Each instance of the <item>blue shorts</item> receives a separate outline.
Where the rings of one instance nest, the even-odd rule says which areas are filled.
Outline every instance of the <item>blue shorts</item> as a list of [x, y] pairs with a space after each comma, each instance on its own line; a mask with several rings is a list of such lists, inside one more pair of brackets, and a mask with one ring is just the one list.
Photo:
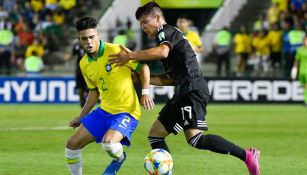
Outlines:
[[138, 123], [138, 121], [128, 113], [111, 114], [103, 110], [99, 107], [98, 108], [94, 110], [86, 116], [85, 117], [81, 119], [81, 122], [88, 131], [96, 138], [96, 142], [98, 143], [102, 142], [102, 140], [106, 132], [110, 129], [112, 129], [120, 132], [124, 137], [121, 141], [121, 144], [128, 146], [131, 146], [130, 139], [133, 132], [136, 128]]

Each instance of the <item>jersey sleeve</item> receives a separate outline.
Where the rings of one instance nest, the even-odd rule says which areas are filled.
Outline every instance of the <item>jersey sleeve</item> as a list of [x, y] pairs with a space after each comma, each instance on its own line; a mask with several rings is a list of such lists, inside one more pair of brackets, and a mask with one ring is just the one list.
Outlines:
[[[156, 43], [159, 45], [166, 43], [172, 48], [175, 44], [176, 46], [176, 35], [175, 33], [176, 29], [174, 28], [172, 28], [168, 26], [163, 26], [163, 28], [162, 26], [158, 32], [156, 39]], [[179, 32], [178, 29], [177, 31]]]
[[195, 41], [194, 41], [196, 46], [198, 47], [202, 47], [202, 45], [200, 37], [196, 32], [194, 35]]
[[130, 60], [127, 64], [126, 62], [126, 66], [137, 72], [139, 71], [143, 64], [137, 61]]
[[83, 76], [89, 90], [92, 91], [97, 90], [98, 88], [92, 80], [90, 80], [87, 74], [84, 70], [83, 66], [82, 65], [80, 61], [80, 66], [79, 64], [82, 73], [82, 77]]

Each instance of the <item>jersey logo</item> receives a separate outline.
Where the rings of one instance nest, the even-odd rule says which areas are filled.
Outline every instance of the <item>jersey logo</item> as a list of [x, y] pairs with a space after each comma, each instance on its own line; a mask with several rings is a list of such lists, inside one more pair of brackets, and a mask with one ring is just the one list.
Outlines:
[[105, 68], [106, 72], [111, 72], [112, 71], [112, 67], [110, 63], [109, 63], [105, 65]]
[[189, 122], [186, 120], [185, 119], [184, 126], [189, 125]]
[[165, 34], [166, 33], [163, 32], [159, 33], [158, 37], [160, 41], [164, 40], [165, 38]]

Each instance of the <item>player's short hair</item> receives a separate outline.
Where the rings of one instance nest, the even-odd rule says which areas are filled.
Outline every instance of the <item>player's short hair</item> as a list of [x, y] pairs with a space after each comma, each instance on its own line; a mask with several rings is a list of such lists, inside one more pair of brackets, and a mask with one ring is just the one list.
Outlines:
[[157, 3], [153, 2], [148, 2], [148, 3], [138, 8], [135, 14], [137, 20], [138, 20], [144, 15], [154, 14], [158, 13], [159, 14], [164, 18], [164, 16], [163, 12], [161, 8]]
[[95, 18], [89, 17], [83, 17], [79, 19], [78, 19], [75, 24], [75, 26], [78, 32], [79, 31], [89, 29], [93, 29], [97, 27], [97, 20]]
[[186, 14], [182, 14], [176, 19], [182, 19], [189, 20], [189, 18]]

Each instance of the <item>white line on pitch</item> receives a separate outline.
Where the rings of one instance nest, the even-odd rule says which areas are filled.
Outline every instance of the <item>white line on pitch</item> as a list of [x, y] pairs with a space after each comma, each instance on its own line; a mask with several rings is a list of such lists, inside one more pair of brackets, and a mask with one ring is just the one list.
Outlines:
[[67, 130], [71, 129], [70, 127], [66, 126], [58, 126], [56, 127], [23, 127], [7, 128], [1, 128], [0, 131], [46, 131], [55, 130], [53, 131], [62, 130]]

